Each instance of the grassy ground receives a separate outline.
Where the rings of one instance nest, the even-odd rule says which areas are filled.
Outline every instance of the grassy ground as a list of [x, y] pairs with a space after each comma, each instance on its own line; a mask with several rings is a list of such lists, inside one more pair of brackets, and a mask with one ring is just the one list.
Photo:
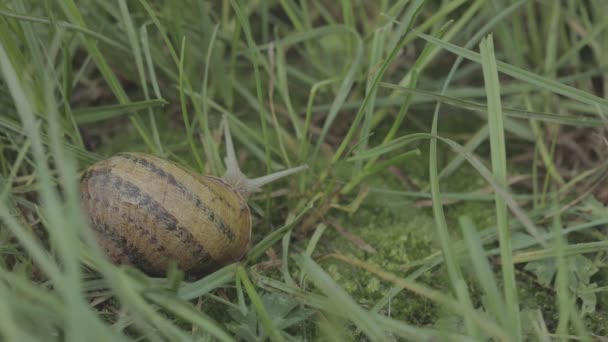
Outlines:
[[[411, 340], [500, 341], [605, 340], [608, 335], [607, 254], [608, 197], [606, 119], [607, 99], [608, 4], [605, 0], [521, 1], [492, 0], [297, 1], [8, 0], [0, 4], [0, 255], [0, 335], [5, 341], [48, 340]], [[131, 267], [113, 265], [104, 258], [79, 208], [78, 174], [94, 162], [121, 151], [143, 151], [168, 158], [200, 173], [221, 175], [224, 170], [219, 124], [222, 115], [228, 115], [242, 170], [251, 177], [306, 163], [309, 170], [269, 186], [249, 200], [254, 213], [253, 245], [244, 260], [200, 279], [187, 279], [175, 269], [162, 278], [149, 278]]]

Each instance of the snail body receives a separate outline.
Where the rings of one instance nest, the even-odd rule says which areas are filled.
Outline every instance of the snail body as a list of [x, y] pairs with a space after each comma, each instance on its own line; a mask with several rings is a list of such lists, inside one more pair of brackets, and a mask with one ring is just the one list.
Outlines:
[[250, 243], [252, 226], [250, 210], [246, 201], [247, 195], [265, 184], [306, 168], [301, 166], [256, 179], [248, 179], [240, 171], [237, 164], [227, 123], [224, 121], [227, 150], [227, 173], [221, 178], [196, 174], [170, 161], [145, 153], [120, 153], [110, 158], [95, 163], [85, 171], [80, 182], [82, 204], [91, 226], [98, 237], [99, 245], [112, 262], [119, 264], [130, 264], [150, 275], [159, 276], [165, 273], [170, 262], [174, 261], [186, 274], [201, 275], [240, 259], [246, 252]]

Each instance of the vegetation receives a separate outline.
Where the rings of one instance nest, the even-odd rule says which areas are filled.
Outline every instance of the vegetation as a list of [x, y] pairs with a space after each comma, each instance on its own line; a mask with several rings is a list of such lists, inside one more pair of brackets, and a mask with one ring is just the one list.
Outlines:
[[[0, 335], [4, 341], [167, 340], [445, 340], [466, 341], [607, 340], [608, 332], [607, 260], [608, 142], [605, 134], [608, 91], [606, 0], [517, 1], [495, 0], [296, 1], [6, 0], [0, 4], [0, 295]], [[144, 151], [176, 161], [199, 173], [221, 175], [224, 170], [220, 118], [228, 116], [243, 171], [251, 177], [306, 163], [310, 169], [272, 185], [249, 200], [255, 216], [253, 244], [244, 260], [201, 278], [190, 279], [174, 268], [161, 278], [150, 278], [132, 267], [113, 265], [104, 257], [79, 206], [78, 175], [92, 163], [121, 151]]]

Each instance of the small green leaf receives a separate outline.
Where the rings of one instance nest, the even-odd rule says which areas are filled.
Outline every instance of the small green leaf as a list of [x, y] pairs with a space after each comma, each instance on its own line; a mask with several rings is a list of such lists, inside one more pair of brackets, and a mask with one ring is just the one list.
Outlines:
[[[273, 293], [266, 293], [261, 296], [262, 303], [267, 310], [269, 316], [276, 328], [283, 331], [288, 328], [304, 321], [310, 317], [315, 311], [301, 307], [298, 300], [287, 296]], [[245, 340], [254, 340], [258, 341], [265, 340], [267, 336], [253, 306], [248, 306], [245, 314], [234, 308], [229, 309], [228, 313], [238, 323], [230, 324], [228, 327], [235, 335]]]
[[587, 287], [581, 287], [577, 293], [578, 298], [582, 299], [581, 312], [583, 315], [595, 313], [596, 309], [597, 301], [597, 297], [594, 291], [595, 287], [596, 289], [598, 284], [594, 283]]
[[[591, 282], [591, 277], [600, 270], [591, 260], [579, 254], [566, 259], [568, 270], [568, 287], [572, 293], [582, 300], [582, 305], [581, 310], [584, 314], [595, 312], [596, 303], [597, 299], [595, 293], [589, 290], [598, 285]], [[534, 273], [540, 283], [546, 286], [551, 286], [557, 270], [557, 266], [554, 259], [543, 259], [545, 260], [534, 261], [527, 264], [524, 269]]]

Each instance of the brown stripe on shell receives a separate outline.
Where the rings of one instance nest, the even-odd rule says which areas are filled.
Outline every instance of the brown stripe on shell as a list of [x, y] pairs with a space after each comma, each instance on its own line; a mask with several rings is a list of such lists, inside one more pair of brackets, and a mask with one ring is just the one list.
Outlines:
[[[223, 219], [219, 216], [210, 208], [191, 190], [160, 166], [155, 164], [151, 158], [145, 158], [139, 157], [131, 153], [118, 153], [117, 157], [123, 158], [137, 164], [156, 175], [167, 182], [180, 193], [185, 196], [186, 199], [191, 202], [206, 215], [209, 221], [217, 229], [232, 242], [235, 240], [235, 234], [228, 226]], [[228, 202], [224, 200], [222, 194], [218, 193], [211, 187], [206, 186], [204, 183], [199, 183], [213, 194], [213, 199], [216, 200], [221, 201], [223, 205], [227, 207], [231, 210], [234, 210], [233, 206]], [[189, 174], [191, 173], [185, 170], [183, 171]]]
[[[100, 213], [101, 209], [113, 214], [114, 220], [120, 219], [122, 223], [126, 223], [130, 226], [135, 228], [135, 232], [150, 244], [146, 247], [150, 247], [160, 253], [164, 253], [166, 249], [164, 245], [160, 243], [156, 235], [152, 234], [149, 230], [144, 228], [132, 214], [134, 214], [126, 210], [121, 210], [119, 203], [115, 198], [111, 199], [103, 197], [98, 194], [92, 194], [89, 191], [83, 192], [83, 199], [95, 206], [92, 211], [93, 212]], [[122, 234], [120, 236], [122, 243], [118, 244], [129, 251], [133, 245], [127, 247], [128, 238]], [[122, 179], [116, 178], [111, 188], [118, 188], [123, 185]], [[107, 230], [109, 224], [96, 222], [94, 227], [102, 227]], [[101, 180], [98, 179], [94, 179], [91, 184]], [[111, 232], [118, 232], [116, 229], [112, 229]], [[114, 222], [117, 226], [119, 223], [114, 221]], [[126, 231], [122, 230], [120, 232], [125, 233]], [[89, 181], [90, 177], [86, 179]], [[104, 172], [108, 172], [106, 169]]]
[[[110, 257], [114, 262], [123, 263], [125, 262], [138, 268], [145, 272], [154, 272], [156, 268], [153, 264], [150, 263], [143, 252], [139, 250], [139, 248], [128, 240], [125, 236], [119, 235], [117, 231], [110, 228], [107, 224], [97, 223], [92, 226], [102, 240], [102, 244], [109, 250], [113, 252]], [[112, 245], [108, 247], [107, 242]]]

